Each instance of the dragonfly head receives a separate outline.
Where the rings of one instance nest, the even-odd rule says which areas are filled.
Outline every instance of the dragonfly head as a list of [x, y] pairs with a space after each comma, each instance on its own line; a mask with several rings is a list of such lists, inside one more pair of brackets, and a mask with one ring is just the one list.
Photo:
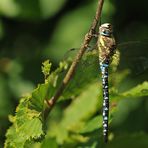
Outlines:
[[104, 36], [111, 37], [113, 32], [112, 25], [109, 23], [104, 23], [106, 24], [102, 24], [99, 28], [99, 34]]

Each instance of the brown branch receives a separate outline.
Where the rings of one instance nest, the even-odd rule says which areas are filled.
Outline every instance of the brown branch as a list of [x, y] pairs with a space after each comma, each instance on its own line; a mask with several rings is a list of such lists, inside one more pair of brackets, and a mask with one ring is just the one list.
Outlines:
[[104, 1], [105, 0], [98, 0], [98, 4], [95, 17], [93, 21], [89, 31], [85, 36], [83, 43], [73, 62], [61, 84], [59, 88], [53, 97], [49, 100], [47, 102], [49, 106], [47, 110], [45, 112], [45, 117], [46, 119], [48, 115], [51, 110], [60, 96], [63, 92], [68, 83], [71, 79], [75, 71], [76, 67], [84, 53], [90, 42], [93, 36], [92, 36], [94, 32], [96, 29], [98, 23], [101, 16], [102, 9]]

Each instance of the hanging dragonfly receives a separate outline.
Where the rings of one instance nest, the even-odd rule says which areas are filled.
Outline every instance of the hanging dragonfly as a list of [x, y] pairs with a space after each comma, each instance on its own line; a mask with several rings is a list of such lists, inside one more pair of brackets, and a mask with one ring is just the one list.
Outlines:
[[[111, 61], [115, 53], [116, 45], [115, 39], [113, 35], [113, 32], [112, 25], [108, 23], [104, 23], [106, 24], [102, 24], [99, 29], [98, 45], [99, 57], [99, 62], [102, 75], [102, 79], [103, 93], [103, 133], [105, 142], [109, 141], [108, 140], [108, 126], [109, 108], [109, 98], [108, 81], [108, 69]], [[119, 55], [118, 53], [117, 55]]]
[[[92, 77], [88, 75], [91, 74], [92, 76], [92, 73], [90, 73], [90, 69], [95, 69], [95, 72], [92, 72], [95, 74], [94, 77], [98, 77], [96, 69], [99, 69], [95, 66], [98, 65], [98, 54], [99, 56], [99, 61], [100, 69], [102, 76], [103, 97], [103, 126], [103, 131], [104, 141], [107, 142], [108, 140], [108, 128], [109, 108], [109, 101], [108, 72], [110, 64], [113, 64], [115, 60], [117, 65], [119, 61], [120, 52], [115, 49], [120, 49], [120, 51], [122, 55], [120, 59], [120, 65], [125, 65], [129, 68], [133, 70], [135, 74], [137, 74], [144, 73], [142, 72], [148, 70], [148, 53], [141, 52], [142, 54], [141, 56], [140, 51], [139, 49], [143, 49], [145, 52], [148, 47], [148, 43], [139, 41], [134, 41], [123, 43], [117, 46], [116, 43], [115, 39], [113, 35], [113, 29], [111, 24], [108, 23], [102, 24], [99, 28], [99, 34], [97, 44], [98, 48], [98, 52], [97, 52], [93, 50], [89, 50], [85, 53], [78, 66], [81, 74], [82, 76], [83, 74], [89, 79], [93, 78]], [[84, 83], [83, 81], [83, 77], [80, 79], [79, 75], [78, 78], [76, 77], [70, 82], [71, 88], [75, 82], [77, 87], [78, 86], [80, 85], [77, 83]], [[74, 49], [73, 48], [68, 56], [72, 55], [73, 57], [73, 52], [77, 52], [78, 51]], [[87, 56], [90, 52], [93, 56]], [[85, 84], [90, 82], [85, 80]], [[126, 51], [132, 51], [130, 52], [126, 53], [128, 52]], [[89, 69], [88, 71], [86, 70]]]
[[[108, 23], [104, 23], [106, 24], [102, 24], [99, 29], [99, 35], [97, 45], [99, 56], [99, 62], [102, 75], [102, 79], [103, 93], [103, 133], [105, 142], [109, 141], [108, 140], [108, 125], [109, 107], [109, 99], [108, 82], [108, 69], [110, 64], [112, 60], [112, 58], [116, 58], [115, 57], [118, 59], [119, 54], [120, 53], [115, 50], [116, 48], [116, 44], [115, 40], [113, 36], [113, 32], [112, 25]], [[115, 53], [116, 51], [116, 55]]]

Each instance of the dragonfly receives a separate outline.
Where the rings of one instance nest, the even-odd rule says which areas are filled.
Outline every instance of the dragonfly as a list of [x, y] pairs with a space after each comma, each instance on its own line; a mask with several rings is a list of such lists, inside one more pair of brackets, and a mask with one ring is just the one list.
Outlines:
[[[88, 49], [88, 50], [84, 55], [79, 64], [82, 74], [81, 72], [82, 75], [87, 73], [87, 76], [90, 80], [89, 72], [86, 72], [88, 68], [90, 70], [90, 68], [97, 70], [98, 70], [97, 65], [99, 65], [99, 69], [100, 69], [102, 77], [102, 81], [103, 99], [102, 115], [103, 117], [103, 131], [104, 141], [107, 142], [108, 140], [108, 135], [109, 127], [108, 123], [109, 113], [109, 90], [108, 77], [108, 73], [110, 65], [114, 63], [115, 60], [116, 62], [117, 66], [120, 58], [120, 63], [122, 68], [126, 66], [133, 71], [135, 75], [138, 75], [143, 73], [143, 72], [148, 70], [148, 54], [146, 50], [148, 49], [148, 43], [144, 41], [131, 41], [116, 45], [116, 41], [113, 35], [113, 28], [111, 24], [109, 23], [104, 23], [106, 24], [102, 24], [99, 28], [99, 33], [97, 43], [97, 48], [96, 48], [92, 50]], [[78, 51], [74, 49], [71, 49], [70, 54], [67, 56], [76, 55], [72, 53], [74, 53]], [[74, 80], [71, 84], [75, 82], [79, 82], [80, 84], [83, 80], [83, 78], [79, 79], [79, 77], [78, 76], [78, 80]], [[94, 75], [94, 77], [98, 76], [98, 72], [96, 71], [95, 70], [96, 75]], [[146, 52], [140, 52], [139, 48], [140, 49]], [[89, 56], [87, 55], [91, 54], [94, 56]], [[120, 57], [120, 53], [121, 51], [121, 58], [118, 57]], [[78, 86], [78, 83], [75, 85]], [[88, 81], [85, 83], [89, 83]], [[118, 49], [120, 49], [120, 52], [119, 51]], [[98, 63], [99, 60], [99, 64]]]
[[113, 59], [114, 54], [116, 54], [118, 58], [119, 54], [117, 53], [116, 52], [116, 43], [115, 39], [113, 35], [113, 32], [112, 25], [108, 23], [104, 23], [106, 24], [102, 24], [99, 29], [98, 46], [99, 58], [99, 62], [102, 75], [102, 79], [103, 95], [103, 129], [104, 141], [107, 142], [108, 140], [108, 126], [109, 108], [109, 101], [108, 78], [108, 70], [112, 57]]

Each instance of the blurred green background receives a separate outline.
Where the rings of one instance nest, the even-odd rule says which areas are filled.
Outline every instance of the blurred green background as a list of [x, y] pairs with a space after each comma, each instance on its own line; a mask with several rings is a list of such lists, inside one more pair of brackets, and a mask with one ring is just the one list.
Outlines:
[[[53, 64], [53, 69], [57, 66], [59, 61], [63, 58], [64, 54], [68, 49], [80, 47], [84, 37], [87, 32], [94, 17], [97, 4], [97, 0], [0, 0], [0, 145], [3, 145], [5, 138], [5, 133], [10, 124], [8, 120], [8, 115], [14, 113], [20, 97], [32, 91], [38, 83], [43, 82], [43, 76], [41, 72], [41, 63], [46, 59], [50, 59]], [[147, 42], [148, 28], [148, 12], [147, 8], [148, 4], [147, 0], [140, 1], [130, 0], [118, 1], [120, 0], [105, 0], [101, 21], [102, 23], [109, 22], [114, 25], [115, 35], [119, 43], [136, 40], [143, 40]], [[125, 129], [129, 132], [133, 130], [148, 132], [148, 126], [146, 126], [148, 122], [146, 115], [146, 112], [148, 115], [148, 102], [145, 98], [132, 102], [132, 100], [121, 103], [121, 107], [125, 111], [120, 113], [116, 128]], [[148, 58], [145, 54], [144, 61], [140, 62], [141, 67], [140, 73], [134, 76], [139, 78], [141, 82], [146, 80], [148, 72]], [[124, 120], [124, 118], [137, 121], [141, 120], [142, 125], [133, 125], [134, 129], [129, 126], [129, 120]], [[145, 51], [141, 50], [140, 51], [141, 56], [146, 52], [147, 48], [145, 48]], [[142, 78], [141, 73], [145, 74], [144, 80]], [[137, 62], [135, 67], [139, 67]], [[138, 117], [142, 117], [139, 120]]]

